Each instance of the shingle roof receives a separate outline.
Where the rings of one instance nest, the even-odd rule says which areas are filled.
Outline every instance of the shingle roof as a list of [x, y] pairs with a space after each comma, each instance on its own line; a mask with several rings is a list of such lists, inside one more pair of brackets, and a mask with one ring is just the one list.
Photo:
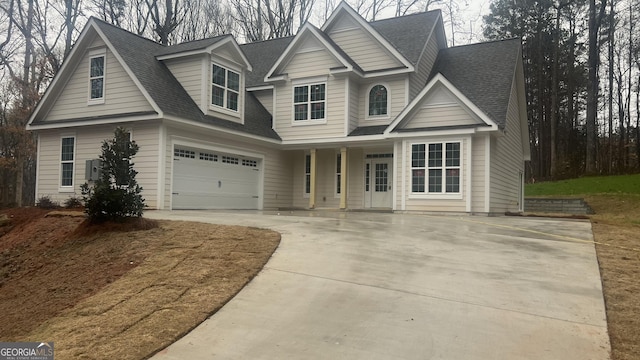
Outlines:
[[231, 35], [220, 35], [220, 36], [192, 41], [164, 47], [154, 55], [159, 56], [173, 54], [184, 52], [204, 49], [226, 38], [231, 37]]
[[435, 25], [440, 13], [440, 9], [426, 12], [370, 22], [370, 25], [404, 56], [409, 61], [413, 64], [417, 64], [425, 44], [425, 42]]
[[378, 125], [374, 126], [366, 126], [358, 127], [352, 131], [349, 135], [350, 136], [376, 135], [383, 134], [386, 129], [389, 125]]
[[110, 42], [149, 95], [165, 115], [171, 115], [181, 118], [214, 125], [255, 135], [276, 139], [281, 139], [271, 127], [271, 117], [267, 111], [252, 94], [246, 93], [245, 100], [245, 124], [241, 124], [203, 114], [201, 110], [163, 63], [155, 59], [155, 54], [167, 48], [159, 44], [94, 18], [96, 24]]
[[253, 69], [253, 71], [247, 73], [246, 80], [246, 87], [252, 87], [265, 85], [264, 78], [273, 65], [284, 51], [294, 37], [288, 37], [251, 43], [240, 45], [240, 47], [251, 64]]
[[454, 47], [440, 50], [429, 79], [440, 73], [469, 99], [502, 128], [505, 126], [507, 110], [513, 78], [521, 44], [519, 39], [505, 40], [481, 43]]

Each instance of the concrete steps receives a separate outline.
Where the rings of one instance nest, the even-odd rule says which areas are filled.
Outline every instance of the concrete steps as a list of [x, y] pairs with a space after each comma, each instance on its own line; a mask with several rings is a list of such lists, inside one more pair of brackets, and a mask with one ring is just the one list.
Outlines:
[[524, 205], [524, 212], [548, 213], [579, 214], [581, 215], [592, 214], [595, 213], [591, 207], [581, 198], [525, 198]]

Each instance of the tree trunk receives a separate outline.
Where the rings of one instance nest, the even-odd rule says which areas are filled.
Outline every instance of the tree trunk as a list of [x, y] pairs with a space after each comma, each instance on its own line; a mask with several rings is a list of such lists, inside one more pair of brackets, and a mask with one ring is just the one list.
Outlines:
[[601, 0], [599, 9], [596, 9], [596, 0], [590, 0], [589, 5], [589, 10], [588, 69], [587, 100], [586, 127], [586, 170], [587, 174], [596, 174], [598, 169], [597, 158], [597, 147], [598, 133], [596, 114], [597, 116], [598, 70], [598, 66], [600, 62], [598, 36], [600, 27], [606, 6], [606, 0]]
[[552, 81], [551, 85], [552, 89], [550, 123], [550, 174], [552, 179], [556, 181], [557, 175], [557, 140], [558, 118], [559, 113], [558, 104], [558, 77], [559, 57], [560, 39], [559, 35], [560, 29], [560, 6], [556, 10], [556, 17], [554, 33], [554, 46], [553, 53], [552, 76]]
[[614, 21], [614, 15], [613, 0], [610, 3], [610, 9], [609, 18], [610, 22], [608, 32], [608, 82], [609, 86], [608, 97], [608, 174], [612, 174], [614, 169], [614, 150], [613, 127], [613, 93], [614, 61], [614, 40], [615, 36]]

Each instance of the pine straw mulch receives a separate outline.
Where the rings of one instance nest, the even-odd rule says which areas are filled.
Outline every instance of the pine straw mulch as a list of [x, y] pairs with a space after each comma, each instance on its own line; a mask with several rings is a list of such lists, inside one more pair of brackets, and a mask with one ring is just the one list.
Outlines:
[[4, 314], [0, 326], [0, 338], [4, 341], [55, 341], [56, 359], [143, 359], [162, 349], [196, 326], [219, 309], [260, 271], [279, 243], [280, 235], [273, 231], [235, 226], [225, 226], [188, 222], [153, 221], [144, 219], [134, 224], [110, 224], [88, 227], [80, 213], [53, 213], [34, 208], [0, 211], [11, 220], [11, 230], [0, 237], [0, 313]]

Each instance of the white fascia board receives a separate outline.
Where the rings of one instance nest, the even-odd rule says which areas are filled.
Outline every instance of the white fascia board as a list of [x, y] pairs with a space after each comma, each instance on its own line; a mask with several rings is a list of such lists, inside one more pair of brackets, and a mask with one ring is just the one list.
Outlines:
[[490, 127], [480, 131], [494, 131], [499, 129], [498, 125], [463, 94], [441, 74], [437, 74], [423, 89], [414, 99], [396, 118], [387, 128], [384, 133], [389, 135], [393, 129], [423, 100], [426, 95], [436, 84], [440, 83], [447, 89], [453, 93], [455, 97], [459, 99], [465, 106]]
[[142, 85], [137, 77], [133, 73], [129, 67], [123, 59], [109, 40], [99, 28], [98, 26], [95, 26], [95, 30], [101, 37], [107, 46], [119, 62], [125, 71], [136, 85], [146, 99], [156, 112], [161, 118], [163, 116], [163, 112], [160, 108], [152, 98], [146, 89]]
[[160, 61], [178, 58], [207, 53], [206, 49], [202, 47], [202, 49], [190, 50], [192, 51], [179, 52], [165, 55], [155, 56], [156, 60]]
[[28, 124], [26, 128], [28, 130], [37, 130], [58, 129], [74, 127], [80, 127], [87, 126], [111, 124], [131, 122], [138, 121], [145, 121], [157, 119], [161, 119], [162, 117], [156, 114], [151, 115], [131, 116], [113, 119], [113, 118], [102, 119], [96, 120], [84, 120], [64, 122], [59, 122], [48, 124], [46, 123], [35, 125]]
[[[35, 109], [32, 113], [27, 124], [27, 129], [37, 116], [42, 109], [44, 103], [48, 101], [51, 94], [59, 84], [64, 84], [71, 77], [72, 73], [66, 73], [71, 70], [67, 70], [70, 63], [74, 63], [78, 60], [76, 56], [80, 56], [87, 46], [87, 44], [85, 44], [87, 35], [90, 29], [96, 30], [95, 20], [91, 17], [83, 29], [66, 60], [63, 62], [61, 67], [41, 98], [38, 103]], [[82, 48], [82, 50], [78, 49]]]
[[252, 92], [253, 91], [268, 90], [272, 90], [274, 89], [274, 85], [264, 85], [262, 86], [248, 87], [247, 86], [246, 91]]
[[163, 118], [166, 120], [171, 121], [178, 123], [191, 125], [193, 126], [205, 128], [228, 134], [235, 135], [272, 144], [283, 144], [280, 140], [273, 139], [255, 135], [239, 131], [229, 129], [192, 120], [190, 120], [172, 116], [168, 116]]
[[269, 81], [278, 80], [277, 78], [272, 78], [276, 69], [282, 64], [301, 40], [304, 35], [308, 32], [312, 34], [317, 40], [321, 42], [326, 49], [330, 51], [332, 55], [350, 71], [354, 70], [353, 69], [352, 65], [333, 48], [318, 32], [319, 30], [309, 23], [305, 23], [293, 40], [289, 44], [285, 50], [270, 69], [264, 79], [265, 82]]
[[354, 143], [360, 143], [365, 142], [387, 140], [388, 138], [382, 135], [362, 135], [364, 136], [343, 137], [323, 138], [315, 139], [293, 140], [284, 140], [280, 143], [284, 146], [309, 145], [335, 144]]
[[341, 1], [337, 8], [333, 12], [329, 18], [324, 24], [320, 30], [324, 32], [337, 18], [339, 13], [343, 11], [352, 16], [352, 18], [358, 22], [358, 24], [368, 32], [388, 51], [398, 60], [411, 71], [415, 71], [413, 64], [409, 61], [399, 52], [383, 37], [359, 14], [350, 6], [345, 1]]
[[405, 68], [400, 68], [402, 69], [397, 69], [381, 71], [370, 72], [366, 72], [361, 76], [364, 78], [373, 78], [392, 75], [395, 75], [411, 73], [413, 72], [413, 69]]
[[434, 130], [432, 131], [424, 130], [407, 132], [403, 132], [399, 133], [397, 132], [386, 134], [385, 138], [407, 138], [422, 137], [445, 136], [453, 136], [466, 135], [473, 134], [477, 132], [477, 128], [465, 128], [461, 129]]

